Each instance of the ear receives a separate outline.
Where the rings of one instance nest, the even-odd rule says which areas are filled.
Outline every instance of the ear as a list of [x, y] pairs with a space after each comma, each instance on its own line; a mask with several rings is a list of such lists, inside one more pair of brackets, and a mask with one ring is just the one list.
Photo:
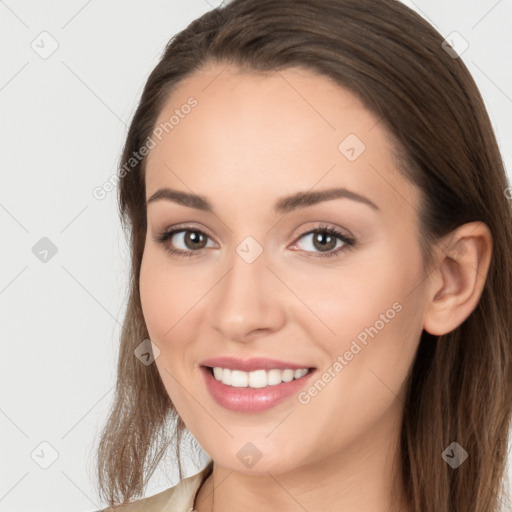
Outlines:
[[488, 272], [492, 250], [492, 235], [487, 225], [479, 221], [475, 221], [460, 226], [443, 238], [436, 248], [438, 255], [436, 265], [428, 278], [428, 293], [424, 316], [424, 329], [431, 334], [439, 336], [450, 332], [459, 326], [472, 313], [480, 298]]

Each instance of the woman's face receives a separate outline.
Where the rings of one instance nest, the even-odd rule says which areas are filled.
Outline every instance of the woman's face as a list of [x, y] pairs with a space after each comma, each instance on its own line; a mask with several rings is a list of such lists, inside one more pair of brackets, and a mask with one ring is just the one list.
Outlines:
[[[146, 199], [166, 188], [183, 195], [161, 194], [147, 204], [148, 226], [140, 278], [142, 308], [151, 340], [161, 350], [155, 362], [166, 389], [181, 418], [209, 456], [222, 466], [244, 472], [281, 472], [323, 460], [359, 460], [378, 449], [388, 448], [400, 426], [405, 383], [422, 331], [426, 297], [426, 283], [418, 241], [419, 191], [397, 173], [383, 125], [350, 93], [324, 77], [297, 68], [263, 74], [241, 72], [233, 68], [217, 66], [196, 72], [176, 89], [158, 119], [146, 167]], [[214, 370], [226, 383], [215, 380], [206, 365], [238, 371]], [[301, 372], [278, 372], [284, 369], [315, 368], [300, 378]], [[199, 195], [212, 207], [198, 201], [171, 199]], [[177, 230], [162, 243], [155, 240], [165, 231]], [[330, 189], [347, 189], [330, 195], [322, 195]], [[252, 361], [255, 357], [282, 361]], [[185, 253], [171, 255], [170, 248]]]

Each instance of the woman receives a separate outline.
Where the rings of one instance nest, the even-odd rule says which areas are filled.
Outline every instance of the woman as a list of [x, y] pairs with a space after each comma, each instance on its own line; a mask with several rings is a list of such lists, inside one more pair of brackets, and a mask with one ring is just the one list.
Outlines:
[[[340, 510], [492, 512], [501, 506], [511, 413], [512, 228], [505, 170], [484, 103], [464, 63], [438, 32], [414, 12], [395, 0], [235, 0], [224, 7], [208, 12], [172, 39], [147, 82], [129, 130], [120, 168], [120, 211], [131, 236], [132, 268], [130, 295], [121, 340], [116, 399], [99, 447], [98, 471], [102, 496], [120, 511]], [[133, 503], [173, 440], [181, 480], [180, 440], [187, 431], [211, 459], [203, 470], [161, 493]]]

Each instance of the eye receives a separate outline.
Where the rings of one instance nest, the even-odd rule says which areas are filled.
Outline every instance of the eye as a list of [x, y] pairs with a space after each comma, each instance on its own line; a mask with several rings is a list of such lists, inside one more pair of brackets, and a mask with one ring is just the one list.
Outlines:
[[[205, 241], [210, 237], [201, 231], [190, 227], [191, 228], [180, 228], [162, 232], [153, 239], [158, 243], [162, 244], [169, 253], [180, 256], [194, 256], [202, 252], [202, 249], [206, 248]], [[181, 244], [182, 248], [175, 249], [167, 242], [171, 240], [173, 246]]]
[[[309, 231], [300, 236], [298, 240], [309, 238], [310, 243], [305, 245], [313, 248], [313, 255], [309, 255], [306, 257], [318, 257], [323, 258], [328, 257], [339, 256], [344, 251], [351, 249], [355, 244], [355, 240], [333, 227], [327, 226], [319, 226], [319, 227]], [[314, 253], [315, 249], [319, 251], [318, 253]], [[312, 252], [311, 250], [307, 250], [304, 252]], [[337, 243], [341, 241], [341, 245]]]
[[[190, 227], [182, 227], [163, 232], [154, 237], [155, 242], [163, 245], [166, 251], [174, 255], [188, 257], [196, 256], [202, 253], [202, 250], [208, 247], [207, 241], [210, 237], [202, 231], [189, 226]], [[301, 235], [298, 240], [303, 238], [310, 237], [310, 246], [314, 250], [309, 250], [305, 249], [304, 252], [313, 254], [306, 257], [319, 257], [321, 258], [337, 256], [342, 252], [351, 249], [356, 243], [354, 239], [346, 235], [334, 227], [322, 225]], [[183, 247], [176, 249], [176, 244]], [[295, 248], [297, 242], [291, 247]]]

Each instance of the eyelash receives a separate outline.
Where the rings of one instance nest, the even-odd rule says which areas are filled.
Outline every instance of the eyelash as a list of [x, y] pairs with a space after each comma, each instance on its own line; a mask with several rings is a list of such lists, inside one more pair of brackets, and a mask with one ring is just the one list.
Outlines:
[[[314, 256], [307, 255], [306, 257], [312, 257], [327, 258], [340, 256], [342, 252], [351, 250], [354, 246], [356, 242], [353, 238], [347, 236], [337, 229], [330, 226], [323, 225], [299, 235], [298, 240], [312, 233], [326, 233], [334, 236], [341, 240], [344, 244], [343, 246], [325, 253], [314, 253]], [[202, 231], [189, 226], [184, 226], [160, 233], [154, 239], [155, 242], [163, 245], [166, 251], [173, 255], [181, 257], [189, 257], [198, 256], [204, 249], [185, 251], [173, 249], [165, 243], [177, 233], [185, 231], [193, 232], [202, 234], [209, 238], [207, 234]], [[304, 251], [307, 253], [311, 251]]]

